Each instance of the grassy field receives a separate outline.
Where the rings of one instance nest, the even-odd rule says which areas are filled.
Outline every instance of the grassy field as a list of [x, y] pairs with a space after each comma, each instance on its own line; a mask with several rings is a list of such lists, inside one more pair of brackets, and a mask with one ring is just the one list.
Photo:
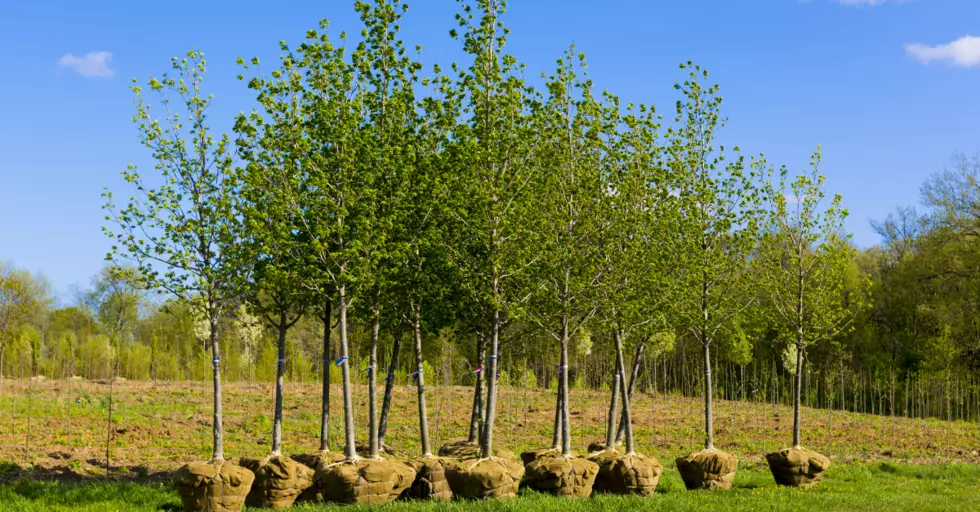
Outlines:
[[[528, 493], [508, 502], [445, 505], [446, 510], [579, 508], [681, 510], [707, 506], [721, 510], [796, 509], [844, 510], [882, 510], [911, 505], [911, 510], [980, 510], [980, 429], [973, 423], [910, 419], [804, 409], [804, 445], [829, 455], [835, 462], [824, 484], [810, 492], [775, 487], [762, 454], [788, 445], [792, 414], [789, 406], [719, 401], [716, 405], [716, 444], [742, 458], [733, 492], [719, 493], [685, 492], [673, 464], [674, 458], [701, 447], [700, 398], [639, 394], [633, 399], [638, 451], [658, 457], [666, 468], [657, 497], [645, 500], [599, 496], [576, 504]], [[208, 383], [116, 382], [114, 390], [109, 472], [110, 482], [106, 483], [107, 400], [108, 384], [88, 381], [5, 381], [0, 410], [0, 510], [179, 510], [176, 494], [165, 484], [167, 472], [186, 462], [210, 457], [210, 387]], [[263, 455], [267, 452], [272, 416], [272, 386], [229, 383], [225, 389], [226, 457]], [[500, 402], [495, 440], [515, 452], [546, 445], [551, 439], [553, 393], [505, 387]], [[317, 448], [319, 427], [319, 385], [287, 384], [284, 437], [286, 453], [305, 453]], [[434, 446], [466, 436], [471, 389], [467, 387], [430, 387], [430, 425]], [[571, 404], [574, 449], [582, 451], [588, 443], [602, 438], [608, 395], [599, 391], [573, 391]], [[402, 453], [417, 453], [414, 387], [397, 387], [387, 442]], [[331, 446], [342, 442], [340, 388], [333, 388]], [[366, 388], [356, 388], [359, 440], [366, 439]], [[393, 510], [430, 508], [428, 504], [407, 503], [389, 507]]]

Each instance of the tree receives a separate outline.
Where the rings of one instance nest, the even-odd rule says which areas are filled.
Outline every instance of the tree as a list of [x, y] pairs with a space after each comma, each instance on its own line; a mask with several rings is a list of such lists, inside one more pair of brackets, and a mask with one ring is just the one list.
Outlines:
[[159, 106], [164, 111], [159, 118], [134, 78], [131, 89], [136, 97], [137, 111], [134, 120], [138, 127], [140, 142], [151, 152], [160, 180], [146, 181], [133, 164], [122, 173], [123, 179], [136, 190], [123, 207], [118, 206], [109, 190], [104, 191], [107, 226], [102, 229], [113, 243], [108, 260], [126, 259], [134, 262], [147, 285], [192, 305], [201, 318], [207, 320], [213, 372], [213, 460], [224, 460], [220, 352], [218, 326], [222, 313], [240, 292], [245, 273], [233, 251], [239, 246], [239, 177], [234, 169], [230, 139], [225, 134], [215, 138], [209, 124], [209, 107], [213, 99], [201, 91], [207, 67], [203, 52], [191, 50], [184, 58], [173, 58], [172, 76], [166, 73], [160, 78], [151, 78], [146, 84], [150, 91], [159, 95]]
[[10, 267], [0, 264], [0, 399], [2, 399], [3, 383], [3, 367], [4, 355], [7, 344], [19, 331], [21, 325], [32, 316], [37, 305], [37, 300], [33, 292], [29, 275]]
[[702, 83], [709, 75], [699, 67], [688, 64], [680, 66], [690, 74], [688, 80], [675, 86], [685, 98], [677, 104], [677, 128], [670, 131], [671, 166], [682, 178], [677, 192], [686, 221], [680, 233], [684, 240], [682, 251], [687, 257], [682, 286], [687, 292], [682, 298], [679, 313], [684, 325], [703, 349], [705, 417], [705, 450], [714, 450], [712, 411], [711, 345], [738, 314], [749, 306], [751, 296], [746, 263], [756, 244], [761, 210], [754, 169], [746, 170], [742, 156], [727, 163], [723, 147], [715, 148], [715, 131], [723, 122], [720, 114], [721, 98], [716, 85], [705, 88]]
[[571, 456], [569, 407], [567, 398], [569, 391], [569, 340], [580, 331], [596, 312], [595, 298], [602, 268], [598, 263], [600, 208], [602, 197], [602, 167], [599, 163], [604, 147], [600, 136], [604, 113], [592, 93], [592, 85], [587, 76], [579, 77], [575, 70], [585, 68], [585, 55], [575, 53], [573, 45], [559, 60], [556, 72], [548, 78], [549, 97], [540, 109], [536, 128], [543, 142], [535, 163], [538, 168], [533, 185], [541, 203], [542, 218], [540, 229], [542, 257], [535, 269], [535, 279], [540, 281], [527, 309], [531, 319], [559, 344], [559, 382], [556, 406], [554, 441], [564, 457]]
[[446, 245], [452, 263], [462, 274], [460, 281], [488, 313], [489, 356], [486, 370], [488, 382], [485, 420], [481, 442], [481, 458], [490, 458], [492, 451], [499, 365], [500, 330], [507, 319], [517, 317], [528, 296], [521, 283], [522, 274], [537, 260], [533, 223], [539, 218], [531, 209], [536, 203], [528, 186], [534, 175], [533, 157], [539, 149], [530, 115], [537, 105], [537, 96], [522, 78], [522, 68], [512, 56], [503, 53], [507, 34], [500, 19], [506, 7], [500, 0], [478, 0], [473, 4], [462, 2], [462, 12], [456, 16], [463, 33], [452, 32], [452, 37], [462, 39], [464, 51], [474, 60], [467, 69], [454, 68], [459, 74], [454, 88], [462, 101], [464, 117], [455, 124], [451, 137], [456, 179], [446, 184], [453, 187], [453, 214], [457, 217], [453, 224], [460, 227], [453, 240], [463, 243]]
[[777, 331], [788, 339], [795, 350], [795, 369], [793, 447], [800, 448], [800, 400], [805, 350], [811, 345], [831, 339], [848, 331], [864, 302], [862, 290], [852, 295], [846, 285], [846, 276], [853, 254], [848, 242], [850, 235], [843, 231], [847, 212], [841, 205], [842, 199], [839, 194], [834, 196], [825, 210], [819, 211], [823, 199], [825, 177], [819, 173], [820, 151], [812, 155], [811, 169], [787, 184], [786, 169], [781, 170], [778, 184], [768, 184], [767, 191], [770, 213], [761, 252], [765, 287], [772, 310], [775, 314]]

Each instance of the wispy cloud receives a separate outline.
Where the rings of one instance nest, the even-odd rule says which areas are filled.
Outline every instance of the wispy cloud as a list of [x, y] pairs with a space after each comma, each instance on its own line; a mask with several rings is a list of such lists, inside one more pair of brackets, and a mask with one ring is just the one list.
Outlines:
[[949, 43], [932, 46], [919, 43], [905, 44], [905, 52], [923, 64], [929, 64], [936, 61], [945, 62], [962, 67], [980, 66], [980, 37], [972, 36], [965, 36]]
[[59, 67], [71, 70], [85, 77], [94, 78], [107, 78], [113, 76], [115, 71], [109, 67], [109, 62], [112, 58], [112, 53], [107, 51], [102, 51], [98, 52], [90, 52], [82, 56], [76, 56], [71, 53], [66, 54], [59, 59], [57, 63]]

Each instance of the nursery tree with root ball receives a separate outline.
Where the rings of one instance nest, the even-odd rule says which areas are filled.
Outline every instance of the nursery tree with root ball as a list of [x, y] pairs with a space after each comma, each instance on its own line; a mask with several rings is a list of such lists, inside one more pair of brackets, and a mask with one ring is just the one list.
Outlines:
[[724, 339], [723, 332], [740, 313], [751, 304], [752, 288], [747, 272], [748, 258], [756, 246], [761, 214], [761, 197], [756, 183], [758, 179], [751, 167], [746, 170], [742, 156], [727, 162], [724, 146], [715, 148], [715, 132], [722, 123], [720, 111], [721, 101], [717, 86], [703, 86], [708, 74], [699, 66], [681, 65], [689, 74], [688, 80], [675, 86], [685, 98], [677, 103], [677, 128], [670, 132], [671, 164], [683, 177], [676, 192], [681, 200], [685, 221], [680, 233], [684, 238], [683, 249], [687, 262], [682, 273], [684, 293], [680, 302], [679, 319], [703, 349], [705, 439], [704, 450], [677, 459], [678, 468], [688, 488], [726, 489], [730, 487], [737, 465], [737, 457], [715, 448], [712, 409], [711, 349], [714, 342]]
[[[462, 12], [456, 16], [462, 32], [452, 34], [463, 41], [464, 50], [472, 60], [468, 68], [452, 70], [459, 73], [455, 87], [463, 102], [463, 114], [453, 127], [451, 149], [458, 178], [451, 182], [454, 187], [452, 211], [460, 228], [458, 237], [469, 241], [464, 247], [446, 246], [453, 265], [461, 271], [460, 281], [475, 300], [482, 302], [488, 312], [489, 353], [486, 374], [488, 381], [485, 424], [480, 445], [480, 458], [466, 460], [449, 475], [454, 492], [468, 498], [515, 494], [524, 468], [519, 462], [493, 458], [493, 437], [497, 398], [497, 378], [501, 327], [507, 319], [519, 316], [521, 307], [527, 301], [525, 274], [539, 257], [533, 237], [535, 223], [539, 217], [532, 209], [538, 202], [529, 184], [534, 178], [533, 158], [539, 150], [539, 141], [534, 137], [531, 115], [538, 99], [522, 78], [523, 69], [513, 57], [504, 53], [507, 31], [500, 20], [506, 5], [498, 0], [478, 0], [473, 3], [461, 2]], [[494, 483], [503, 481], [514, 484], [501, 486]]]
[[[653, 108], [630, 104], [615, 124], [608, 125], [608, 154], [602, 198], [604, 219], [600, 230], [601, 270], [598, 323], [613, 341], [617, 372], [612, 386], [619, 394], [611, 398], [605, 449], [589, 456], [600, 465], [594, 489], [608, 492], [648, 495], [655, 491], [662, 468], [656, 458], [639, 454], [635, 451], [629, 394], [625, 377], [624, 345], [635, 339], [641, 344], [653, 333], [664, 329], [675, 289], [672, 270], [681, 266], [679, 229], [680, 211], [676, 190], [675, 175], [667, 165], [663, 148], [658, 144], [659, 116]], [[613, 445], [618, 427], [616, 409], [617, 399], [622, 401], [625, 446], [623, 453], [616, 452]], [[621, 108], [617, 98], [608, 95], [611, 104], [608, 108], [618, 112]]]
[[537, 169], [532, 185], [543, 206], [539, 249], [543, 255], [532, 274], [539, 283], [527, 309], [529, 317], [559, 345], [558, 384], [552, 447], [526, 452], [520, 456], [527, 465], [527, 477], [532, 487], [560, 495], [589, 496], [598, 467], [595, 463], [582, 459], [572, 459], [568, 400], [569, 342], [594, 315], [596, 290], [600, 276], [598, 227], [602, 190], [600, 159], [602, 155], [601, 125], [603, 110], [592, 95], [590, 80], [575, 73], [585, 67], [584, 55], [576, 54], [572, 46], [558, 62], [558, 69], [548, 80], [549, 97], [539, 110], [535, 125], [543, 144], [535, 162]]
[[277, 191], [288, 183], [294, 182], [299, 171], [293, 163], [282, 159], [282, 153], [263, 149], [276, 146], [274, 141], [249, 139], [251, 132], [240, 123], [239, 152], [247, 163], [243, 175], [243, 222], [248, 235], [240, 252], [246, 263], [251, 265], [252, 280], [246, 288], [246, 297], [250, 309], [277, 333], [277, 350], [274, 409], [270, 455], [263, 457], [242, 459], [242, 464], [257, 475], [247, 501], [250, 507], [290, 507], [300, 493], [312, 485], [313, 471], [290, 458], [282, 456], [282, 439], [284, 380], [287, 362], [286, 341], [288, 332], [304, 315], [312, 305], [310, 299], [313, 295], [305, 285], [312, 267], [300, 255], [306, 253], [308, 239], [299, 218], [289, 204], [284, 203]]
[[[233, 165], [233, 147], [227, 135], [215, 136], [209, 127], [209, 109], [212, 99], [201, 90], [207, 65], [202, 52], [190, 51], [185, 58], [173, 58], [172, 73], [147, 81], [148, 92], [159, 97], [159, 116], [135, 79], [131, 88], [136, 97], [137, 110], [134, 120], [139, 130], [140, 141], [152, 154], [159, 177], [146, 181], [133, 164], [122, 173], [124, 180], [134, 188], [133, 195], [120, 206], [109, 189], [104, 192], [107, 226], [104, 231], [113, 243], [108, 259], [126, 259], [134, 261], [147, 285], [192, 305], [208, 323], [213, 372], [213, 456], [211, 465], [189, 464], [176, 474], [177, 484], [187, 509], [240, 508], [252, 482], [251, 472], [224, 461], [221, 383], [221, 363], [218, 331], [219, 319], [232, 300], [240, 295], [246, 274], [234, 252], [240, 243], [240, 178]], [[194, 489], [204, 485], [215, 490], [208, 498], [198, 498], [201, 494]]]
[[[843, 227], [848, 211], [841, 207], [841, 195], [835, 195], [825, 209], [821, 210], [825, 177], [818, 172], [821, 156], [818, 150], [812, 157], [811, 169], [788, 183], [785, 168], [779, 173], [778, 184], [768, 183], [766, 194], [770, 207], [766, 232], [762, 240], [758, 264], [777, 332], [795, 349], [795, 383], [793, 395], [793, 428], [791, 448], [767, 454], [770, 468], [777, 482], [784, 485], [809, 487], [821, 481], [830, 462], [825, 456], [801, 447], [800, 396], [805, 368], [803, 363], [805, 350], [811, 345], [829, 340], [849, 330], [856, 315], [864, 305], [864, 289], [850, 290], [847, 285], [847, 273], [854, 255]], [[760, 161], [757, 166], [764, 169], [765, 163]]]

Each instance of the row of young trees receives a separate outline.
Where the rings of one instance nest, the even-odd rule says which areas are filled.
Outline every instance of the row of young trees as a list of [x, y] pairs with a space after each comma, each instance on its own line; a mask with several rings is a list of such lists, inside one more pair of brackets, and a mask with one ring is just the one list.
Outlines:
[[[978, 354], [972, 313], [977, 162], [969, 160], [925, 185], [927, 216], [905, 210], [878, 225], [885, 244], [862, 252], [850, 247], [840, 195], [825, 199], [818, 150], [808, 170], [796, 176], [715, 142], [723, 121], [719, 91], [702, 68], [684, 63], [672, 123], [655, 108], [594, 91], [583, 56], [571, 46], [539, 88], [525, 78], [526, 70], [507, 50], [502, 3], [492, 0], [463, 2], [452, 37], [461, 42], [469, 62], [425, 70], [397, 34], [406, 6], [357, 2], [364, 26], [357, 41], [331, 34], [325, 21], [295, 48], [282, 43], [279, 65], [262, 75], [256, 59], [239, 59], [242, 80], [257, 95], [253, 110], [236, 118], [232, 135], [214, 133], [210, 125], [204, 54], [194, 51], [172, 62], [172, 72], [134, 86], [140, 139], [156, 161], [155, 176], [146, 179], [134, 166], [122, 174], [135, 193], [124, 202], [105, 192], [113, 260], [81, 305], [41, 315], [45, 293], [27, 293], [31, 278], [6, 269], [0, 282], [0, 369], [12, 374], [30, 354], [30, 373], [98, 377], [203, 378], [209, 356], [214, 392], [214, 459], [222, 459], [222, 380], [276, 377], [276, 418], [271, 451], [280, 452], [283, 378], [323, 380], [323, 430], [328, 430], [330, 367], [339, 366], [344, 387], [345, 455], [354, 457], [351, 363], [366, 362], [372, 455], [379, 455], [387, 410], [375, 395], [380, 367], [387, 388], [409, 375], [418, 388], [422, 452], [428, 454], [424, 391], [426, 358], [452, 351], [468, 358], [452, 362], [459, 383], [475, 384], [471, 436], [491, 455], [499, 375], [533, 373], [539, 383], [556, 382], [556, 436], [564, 453], [571, 451], [567, 397], [573, 384], [611, 387], [613, 412], [621, 399], [626, 449], [632, 446], [626, 374], [645, 357], [646, 383], [704, 396], [706, 448], [713, 448], [711, 405], [718, 368], [727, 369], [723, 396], [745, 398], [748, 390], [769, 389], [773, 369], [791, 377], [789, 400], [795, 405], [793, 445], [800, 445], [799, 402], [810, 390], [803, 377], [808, 368], [818, 373], [814, 403], [844, 407], [845, 375], [867, 374], [868, 389], [886, 389], [890, 412], [903, 403], [901, 383], [936, 374], [950, 391]], [[404, 339], [411, 339], [415, 360], [398, 361]], [[147, 303], [144, 288], [164, 293], [166, 305]], [[2, 361], [8, 343], [16, 355]], [[969, 379], [967, 402], [977, 385]], [[583, 357], [603, 353], [610, 361]]]

